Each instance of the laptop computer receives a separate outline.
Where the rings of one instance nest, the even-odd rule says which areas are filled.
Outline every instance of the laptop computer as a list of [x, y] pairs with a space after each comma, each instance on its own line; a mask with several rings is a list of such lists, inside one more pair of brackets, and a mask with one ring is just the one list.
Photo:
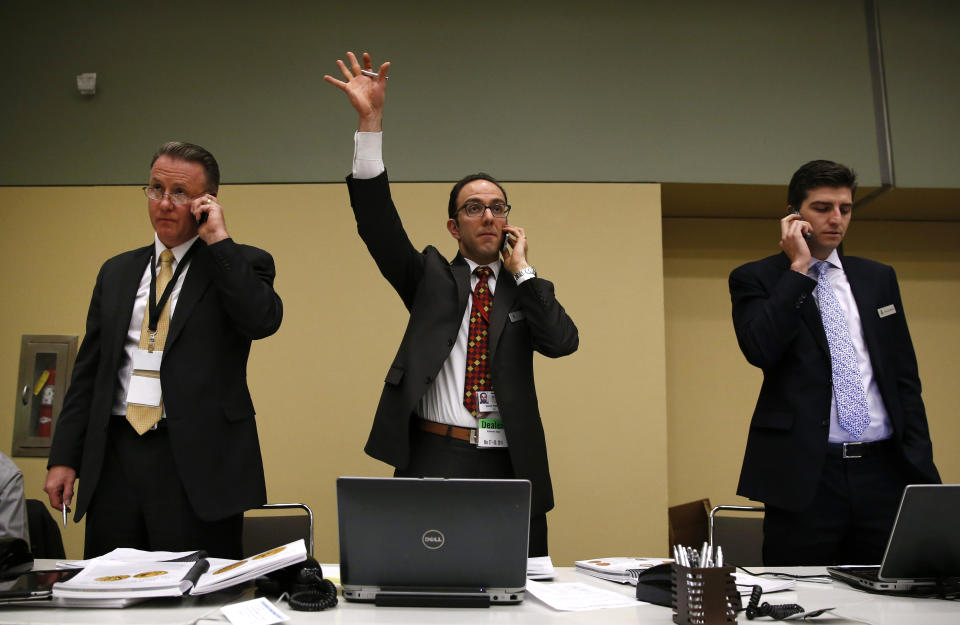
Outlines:
[[956, 581], [960, 576], [960, 534], [957, 530], [957, 524], [960, 519], [960, 484], [907, 485], [904, 491], [898, 511], [881, 564], [877, 566], [831, 566], [826, 568], [831, 577], [863, 589], [876, 592], [907, 592], [926, 589], [946, 581]]
[[340, 569], [343, 596], [346, 600], [374, 602], [378, 605], [409, 606], [481, 607], [522, 602], [525, 589], [531, 493], [531, 484], [528, 480], [340, 477], [337, 481]]

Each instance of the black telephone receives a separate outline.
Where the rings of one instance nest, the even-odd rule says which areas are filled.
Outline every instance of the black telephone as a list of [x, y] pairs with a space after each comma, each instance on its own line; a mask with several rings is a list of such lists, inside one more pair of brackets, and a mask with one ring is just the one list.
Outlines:
[[636, 598], [640, 601], [668, 607], [672, 605], [672, 564], [666, 563], [648, 568], [640, 572], [637, 579]]
[[319, 611], [334, 607], [338, 603], [336, 586], [330, 581], [323, 578], [320, 564], [312, 557], [308, 557], [306, 561], [289, 566], [257, 579], [256, 584], [258, 595], [279, 596], [287, 592], [289, 608], [298, 611]]
[[[799, 210], [792, 207], [789, 210], [789, 214], [800, 215], [800, 211]], [[810, 239], [812, 236], [812, 232], [804, 232], [802, 236], [806, 239]]]

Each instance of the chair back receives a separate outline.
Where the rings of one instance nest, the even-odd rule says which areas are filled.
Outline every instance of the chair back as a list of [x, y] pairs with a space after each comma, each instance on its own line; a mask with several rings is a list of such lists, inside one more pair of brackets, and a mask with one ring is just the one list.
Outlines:
[[[302, 503], [269, 503], [246, 512], [243, 521], [243, 533], [242, 540], [244, 557], [252, 556], [274, 547], [292, 542], [300, 538], [304, 538], [308, 555], [313, 556], [313, 512], [307, 505]], [[288, 513], [277, 513], [277, 511], [288, 511]]]
[[27, 520], [31, 551], [36, 559], [65, 559], [65, 551], [59, 526], [43, 502], [36, 499], [26, 499]]
[[711, 508], [709, 499], [703, 499], [668, 507], [668, 533], [669, 543], [667, 553], [672, 553], [673, 545], [684, 545], [699, 548], [708, 538], [708, 515]]
[[[721, 505], [713, 508], [710, 512], [710, 522], [709, 541], [711, 545], [722, 547], [725, 564], [747, 567], [762, 565], [763, 519], [764, 507], [755, 506], [729, 506]], [[736, 516], [727, 513], [736, 512]], [[740, 513], [745, 513], [750, 516], [744, 516]]]

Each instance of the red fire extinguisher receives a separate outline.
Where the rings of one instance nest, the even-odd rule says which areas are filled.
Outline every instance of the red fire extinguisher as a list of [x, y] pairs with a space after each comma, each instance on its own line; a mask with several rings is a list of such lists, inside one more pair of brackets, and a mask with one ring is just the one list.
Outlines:
[[37, 436], [42, 437], [51, 437], [54, 396], [55, 369], [48, 370], [49, 375], [46, 380], [41, 392], [40, 414], [37, 429]]

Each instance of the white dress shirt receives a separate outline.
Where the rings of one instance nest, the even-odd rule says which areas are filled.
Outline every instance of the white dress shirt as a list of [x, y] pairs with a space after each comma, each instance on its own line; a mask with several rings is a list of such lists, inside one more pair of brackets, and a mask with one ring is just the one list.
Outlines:
[[[870, 423], [858, 440], [839, 425], [835, 396], [831, 397], [830, 424], [828, 441], [832, 443], [853, 442], [869, 442], [889, 438], [892, 434], [892, 427], [875, 378], [868, 350], [865, 341], [859, 312], [848, 280], [842, 266], [838, 253], [835, 249], [826, 260], [829, 265], [826, 271], [826, 275], [843, 311], [856, 354], [858, 366], [867, 400]], [[817, 271], [814, 265], [819, 260], [814, 257], [806, 275], [817, 280]], [[816, 301], [816, 290], [813, 297]]]
[[[137, 292], [124, 346], [124, 350], [118, 371], [118, 384], [112, 411], [113, 415], [125, 415], [127, 411], [127, 391], [133, 370], [133, 358], [139, 345], [144, 315], [147, 307], [151, 278], [151, 270], [148, 262], [141, 279]], [[190, 265], [189, 259], [174, 285], [169, 298], [169, 314], [172, 321], [177, 300]], [[197, 238], [195, 236], [186, 242], [171, 249], [174, 255], [172, 271], [176, 272], [178, 264]], [[160, 272], [160, 256], [166, 248], [155, 233], [154, 251], [155, 271]], [[163, 408], [162, 417], [167, 417]]]
[[[473, 291], [480, 279], [472, 272], [480, 265], [469, 259], [465, 259], [470, 269], [470, 292], [461, 322], [456, 341], [443, 365], [421, 400], [420, 409], [422, 418], [444, 424], [470, 428], [477, 428], [477, 419], [473, 417], [463, 404], [467, 346], [469, 331], [469, 319], [473, 301]], [[487, 265], [494, 274], [488, 280], [491, 296], [494, 296], [498, 276], [502, 267], [501, 260]], [[486, 418], [498, 418], [498, 413], [483, 413]]]

